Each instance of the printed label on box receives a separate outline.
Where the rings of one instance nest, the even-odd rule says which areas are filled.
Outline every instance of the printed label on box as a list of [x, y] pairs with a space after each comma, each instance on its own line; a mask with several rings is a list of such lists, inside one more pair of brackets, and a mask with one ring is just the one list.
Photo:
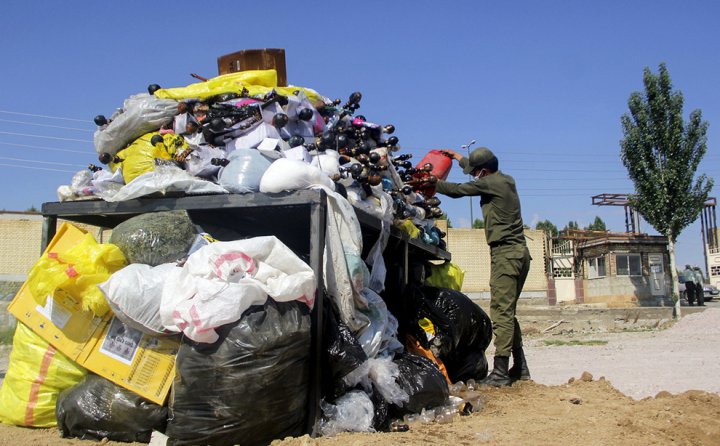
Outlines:
[[137, 351], [143, 336], [142, 332], [127, 326], [117, 318], [113, 318], [104, 338], [101, 341], [101, 346], [99, 351], [104, 354], [128, 365], [132, 364]]

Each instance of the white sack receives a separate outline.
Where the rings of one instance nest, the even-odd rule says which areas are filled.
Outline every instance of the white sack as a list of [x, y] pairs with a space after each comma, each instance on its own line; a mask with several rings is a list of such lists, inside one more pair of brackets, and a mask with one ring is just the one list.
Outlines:
[[283, 158], [274, 161], [264, 174], [260, 183], [260, 192], [271, 193], [308, 189], [318, 187], [324, 187], [334, 192], [334, 184], [332, 180], [318, 168], [310, 165], [301, 161], [293, 160]]
[[163, 325], [170, 330], [183, 333], [196, 342], [213, 343], [219, 338], [214, 328], [237, 321], [245, 310], [253, 305], [263, 304], [269, 296], [277, 301], [297, 300], [305, 302], [311, 309], [314, 303], [316, 283], [313, 270], [275, 236], [266, 236], [228, 242], [216, 242], [201, 248], [190, 256], [183, 267], [176, 269], [164, 287], [160, 314]]
[[163, 287], [172, 272], [177, 268], [174, 262], [153, 267], [143, 264], [131, 264], [113, 273], [108, 280], [98, 285], [112, 310], [119, 319], [127, 325], [142, 332], [153, 335], [167, 334], [160, 319], [160, 309]]

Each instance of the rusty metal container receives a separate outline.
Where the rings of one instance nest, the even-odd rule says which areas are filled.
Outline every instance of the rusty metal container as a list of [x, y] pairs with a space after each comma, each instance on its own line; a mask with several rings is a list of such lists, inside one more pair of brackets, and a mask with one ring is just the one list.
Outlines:
[[255, 49], [243, 50], [228, 54], [218, 57], [218, 69], [219, 75], [242, 71], [253, 70], [275, 69], [277, 73], [278, 86], [287, 86], [287, 81], [285, 57], [285, 49], [267, 48], [265, 49]]

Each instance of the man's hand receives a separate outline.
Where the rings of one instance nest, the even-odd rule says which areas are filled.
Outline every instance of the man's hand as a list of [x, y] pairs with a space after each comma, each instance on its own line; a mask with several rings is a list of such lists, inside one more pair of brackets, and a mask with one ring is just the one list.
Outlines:
[[450, 149], [440, 149], [439, 151], [444, 155], [454, 159], [459, 160], [458, 161], [462, 159], [463, 155], [460, 154]]

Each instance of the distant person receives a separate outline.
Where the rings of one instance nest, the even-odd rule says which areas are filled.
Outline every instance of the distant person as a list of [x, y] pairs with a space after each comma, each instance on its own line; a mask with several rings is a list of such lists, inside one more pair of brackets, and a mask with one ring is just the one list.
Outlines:
[[696, 291], [696, 285], [695, 273], [693, 268], [690, 264], [686, 264], [686, 267], [682, 274], [684, 280], [686, 297], [689, 306], [693, 306], [695, 301]]
[[694, 267], [694, 274], [696, 283], [695, 288], [695, 296], [699, 307], [700, 306], [705, 306], [704, 301], [704, 277], [699, 267]]
[[[482, 147], [472, 151], [467, 158], [452, 150], [446, 149], [441, 151], [446, 155], [458, 161], [465, 174], [471, 175], [474, 179], [465, 183], [454, 183], [438, 180], [436, 189], [438, 193], [454, 198], [470, 196], [479, 196], [485, 225], [484, 230], [491, 254], [491, 269], [490, 286], [491, 290], [490, 313], [494, 337], [495, 353], [493, 371], [479, 383], [497, 387], [511, 385], [514, 380], [530, 380], [530, 374], [524, 354], [521, 330], [515, 314], [518, 300], [529, 271], [531, 258], [525, 241], [520, 202], [514, 179], [498, 170], [498, 159], [488, 148]], [[513, 366], [509, 369], [509, 358], [512, 353]]]

